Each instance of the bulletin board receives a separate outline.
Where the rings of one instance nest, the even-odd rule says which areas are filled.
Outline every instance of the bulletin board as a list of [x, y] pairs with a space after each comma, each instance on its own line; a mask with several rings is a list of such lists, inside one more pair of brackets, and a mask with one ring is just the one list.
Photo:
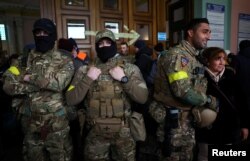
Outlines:
[[239, 13], [238, 26], [238, 45], [236, 46], [240, 47], [239, 46], [240, 41], [248, 39], [249, 41], [250, 39], [250, 14]]
[[225, 27], [225, 7], [224, 5], [220, 5], [216, 4], [207, 3], [207, 18], [209, 21], [211, 29], [211, 38], [207, 45], [209, 47], [214, 46], [224, 48], [224, 43], [225, 37], [224, 33]]

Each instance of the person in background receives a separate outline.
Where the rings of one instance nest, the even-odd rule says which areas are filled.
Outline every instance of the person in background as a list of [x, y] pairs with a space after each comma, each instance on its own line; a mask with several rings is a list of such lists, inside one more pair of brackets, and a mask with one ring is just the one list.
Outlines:
[[[248, 125], [247, 125], [249, 130], [250, 128], [250, 121], [249, 117], [250, 113], [250, 83], [249, 85], [250, 79], [250, 40], [242, 40], [239, 45], [239, 53], [236, 55], [235, 60], [235, 66], [237, 82], [238, 88], [237, 87], [238, 92], [237, 99], [240, 101], [237, 101], [241, 104], [238, 106], [243, 107], [247, 107], [247, 112], [245, 113], [248, 117], [247, 121]], [[250, 140], [248, 136], [248, 138], [247, 143], [250, 144]]]
[[128, 50], [129, 52], [128, 44], [126, 42], [122, 42], [120, 45], [120, 55], [124, 56], [128, 56], [129, 55]]
[[[155, 84], [154, 83], [155, 76], [157, 72], [157, 63], [161, 56], [165, 54], [167, 54], [167, 50], [164, 50], [163, 44], [161, 43], [159, 43], [154, 46], [154, 50], [156, 51], [157, 58], [153, 60], [153, 61], [150, 73], [148, 77], [147, 76], [147, 81], [151, 83], [151, 84]], [[153, 86], [152, 89], [153, 91]]]
[[[20, 147], [22, 147], [23, 135], [20, 124], [20, 113], [16, 112], [17, 107], [13, 107], [13, 99], [15, 98], [5, 93], [3, 89], [4, 79], [4, 78], [3, 74], [12, 66], [18, 62], [19, 54], [12, 54], [7, 60], [3, 59], [1, 63], [0, 88], [0, 102], [1, 106], [0, 113], [0, 131], [1, 129], [0, 138], [0, 156], [2, 160], [14, 160], [12, 159], [20, 160], [22, 159], [21, 155]], [[14, 152], [12, 151], [16, 148], [14, 155], [8, 155], [9, 152]]]
[[163, 44], [162, 43], [158, 43], [154, 46], [154, 50], [155, 50], [157, 55], [157, 59], [159, 59], [161, 55], [166, 53], [167, 51], [166, 49], [165, 51]]
[[119, 52], [121, 59], [125, 61], [126, 62], [130, 63], [134, 63], [135, 59], [134, 61], [134, 55], [129, 54], [129, 47], [127, 43], [128, 42], [122, 42], [120, 45], [120, 52]]
[[71, 53], [74, 59], [73, 62], [74, 62], [75, 72], [80, 66], [85, 65], [89, 63], [89, 58], [86, 53], [82, 52], [80, 52], [78, 47], [74, 39], [72, 38], [69, 39], [61, 38], [58, 40], [58, 49], [66, 50], [67, 51]]
[[[159, 157], [161, 161], [191, 161], [193, 158], [193, 152], [195, 145], [195, 131], [193, 125], [194, 121], [192, 111], [192, 109], [198, 108], [198, 112], [201, 112], [202, 107], [215, 111], [217, 108], [217, 101], [215, 97], [206, 94], [207, 81], [204, 75], [204, 68], [201, 62], [197, 58], [199, 51], [205, 48], [210, 37], [211, 31], [208, 20], [205, 18], [198, 18], [190, 20], [185, 29], [185, 40], [181, 41], [179, 45], [169, 49], [168, 54], [162, 55], [158, 61], [157, 72], [154, 83], [154, 88], [153, 101], [150, 105], [149, 110], [150, 115], [155, 119], [159, 126], [157, 131], [158, 141], [162, 143], [162, 152]], [[204, 122], [198, 122], [201, 124]]]
[[59, 51], [54, 48], [57, 37], [56, 25], [51, 20], [44, 18], [40, 19], [36, 20], [33, 26], [33, 35], [36, 48], [28, 54], [27, 68], [24, 70], [18, 66], [11, 66], [4, 74], [4, 86], [3, 88], [6, 93], [10, 95], [23, 95], [27, 97], [28, 104], [25, 109], [24, 114], [28, 118], [26, 123], [27, 127], [24, 133], [23, 150], [23, 157], [25, 161], [44, 160], [59, 161], [70, 161], [72, 158], [72, 148], [71, 139], [69, 135], [69, 121], [67, 111], [70, 107], [65, 104], [64, 98], [64, 91], [72, 79], [74, 72], [74, 67], [72, 57], [68, 54], [62, 51]]
[[[73, 109], [72, 107], [70, 113], [71, 115], [69, 124], [70, 128], [70, 134], [72, 138], [73, 148], [73, 153], [74, 153], [73, 157], [73, 161], [79, 161], [83, 159], [82, 153], [83, 149], [82, 144], [82, 139], [83, 137], [81, 136], [83, 127], [80, 125], [82, 125], [79, 121], [80, 119], [78, 118], [82, 116], [83, 112], [81, 107], [77, 106], [76, 105]], [[76, 43], [74, 39], [70, 38], [71, 39], [60, 38], [58, 41], [58, 49], [65, 50], [70, 53], [68, 54], [74, 57], [73, 58], [73, 59], [75, 71], [76, 71], [82, 66], [88, 64], [84, 61], [85, 59], [87, 54], [85, 52], [85, 58], [81, 59], [78, 58], [79, 52], [79, 50]], [[81, 115], [77, 115], [80, 114], [82, 114]]]
[[71, 38], [67, 39], [71, 42], [72, 45], [73, 43], [73, 49], [75, 49], [76, 53], [76, 55], [74, 51], [73, 50], [74, 54], [74, 58], [76, 58], [80, 60], [80, 62], [81, 60], [83, 65], [87, 65], [89, 63], [90, 59], [88, 55], [86, 55], [88, 54], [84, 52], [79, 50], [78, 46], [76, 42], [73, 38]]
[[237, 144], [241, 142], [241, 140], [246, 140], [248, 136], [248, 132], [246, 119], [247, 117], [243, 115], [245, 112], [245, 107], [239, 107], [236, 101], [236, 97], [237, 93], [236, 90], [238, 85], [236, 82], [235, 71], [231, 68], [226, 66], [227, 54], [223, 49], [216, 47], [209, 47], [204, 50], [202, 54], [204, 65], [205, 63], [205, 76], [208, 81], [207, 90], [207, 94], [218, 98], [219, 102], [219, 106], [216, 119], [212, 124], [207, 127], [199, 128], [198, 126], [196, 129], [196, 138], [198, 150], [198, 161], [208, 161], [208, 145], [214, 145], [212, 144], [222, 145]]
[[152, 59], [153, 50], [147, 47], [145, 41], [141, 40], [137, 40], [134, 45], [135, 49], [135, 60], [134, 64], [139, 68], [142, 74], [145, 81], [146, 81], [148, 89], [149, 87], [150, 89], [152, 85], [151, 83], [147, 81], [147, 79], [150, 73], [152, 65], [153, 60]]
[[147, 46], [144, 40], [138, 40], [134, 43], [135, 51], [135, 60], [134, 64], [139, 68], [146, 83], [148, 88], [149, 94], [148, 98], [146, 102], [142, 104], [137, 102], [132, 102], [132, 109], [142, 114], [145, 122], [146, 131], [147, 135], [146, 140], [143, 142], [137, 142], [137, 160], [144, 160], [148, 159], [155, 160], [156, 156], [155, 155], [156, 151], [159, 149], [156, 140], [155, 133], [157, 125], [154, 120], [150, 117], [148, 111], [149, 105], [152, 99], [153, 81], [150, 80], [154, 78], [151, 78], [150, 76], [153, 65], [153, 57], [152, 59], [153, 50]]
[[[120, 60], [119, 54], [117, 54], [117, 49], [115, 37], [112, 31], [108, 30], [104, 30], [97, 32], [95, 39], [95, 46], [98, 58], [93, 65], [80, 67], [76, 73], [70, 86], [66, 93], [66, 100], [69, 105], [76, 105], [83, 101], [86, 106], [86, 121], [85, 121], [88, 133], [84, 142], [84, 156], [86, 161], [100, 160], [129, 161], [135, 161], [135, 139], [146, 139], [144, 138], [138, 138], [137, 134], [133, 133], [131, 120], [135, 118], [142, 118], [139, 114], [132, 112], [130, 102], [133, 100], [142, 103], [146, 102], [148, 94], [148, 90], [139, 70], [135, 65], [128, 63], [122, 63]], [[140, 131], [144, 124], [141, 124], [135, 128]]]

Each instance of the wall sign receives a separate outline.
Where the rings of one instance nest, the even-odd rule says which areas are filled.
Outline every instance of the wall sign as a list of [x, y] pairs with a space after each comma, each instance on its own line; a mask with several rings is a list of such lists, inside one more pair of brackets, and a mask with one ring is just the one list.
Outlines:
[[207, 3], [207, 19], [209, 20], [210, 26], [212, 32], [211, 35], [211, 39], [208, 41], [207, 46], [210, 47], [212, 47], [211, 46], [224, 48], [224, 33], [225, 27], [224, 29], [225, 13], [225, 6], [223, 5], [219, 5], [215, 4]]
[[238, 31], [238, 48], [239, 46], [240, 41], [248, 39], [249, 41], [250, 39], [250, 16], [249, 14], [245, 14], [241, 13], [239, 14]]

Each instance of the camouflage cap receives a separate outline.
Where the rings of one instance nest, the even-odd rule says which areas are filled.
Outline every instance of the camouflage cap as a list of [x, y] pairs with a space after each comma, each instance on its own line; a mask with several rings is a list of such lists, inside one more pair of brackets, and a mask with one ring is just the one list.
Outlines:
[[113, 32], [109, 30], [105, 29], [106, 30], [99, 31], [96, 35], [95, 42], [97, 43], [100, 39], [104, 38], [108, 38], [112, 40], [113, 42], [117, 41], [115, 40], [115, 36]]

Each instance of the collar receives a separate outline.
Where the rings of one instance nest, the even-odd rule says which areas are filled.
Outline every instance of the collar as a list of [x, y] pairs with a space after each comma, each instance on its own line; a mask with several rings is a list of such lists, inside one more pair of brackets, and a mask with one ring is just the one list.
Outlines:
[[188, 41], [184, 40], [182, 40], [181, 43], [182, 46], [187, 50], [190, 55], [195, 56], [199, 55], [200, 51], [200, 50], [195, 49]]
[[205, 67], [205, 69], [213, 80], [218, 83], [223, 74], [224, 74], [225, 68], [217, 75], [214, 74], [209, 68]]

